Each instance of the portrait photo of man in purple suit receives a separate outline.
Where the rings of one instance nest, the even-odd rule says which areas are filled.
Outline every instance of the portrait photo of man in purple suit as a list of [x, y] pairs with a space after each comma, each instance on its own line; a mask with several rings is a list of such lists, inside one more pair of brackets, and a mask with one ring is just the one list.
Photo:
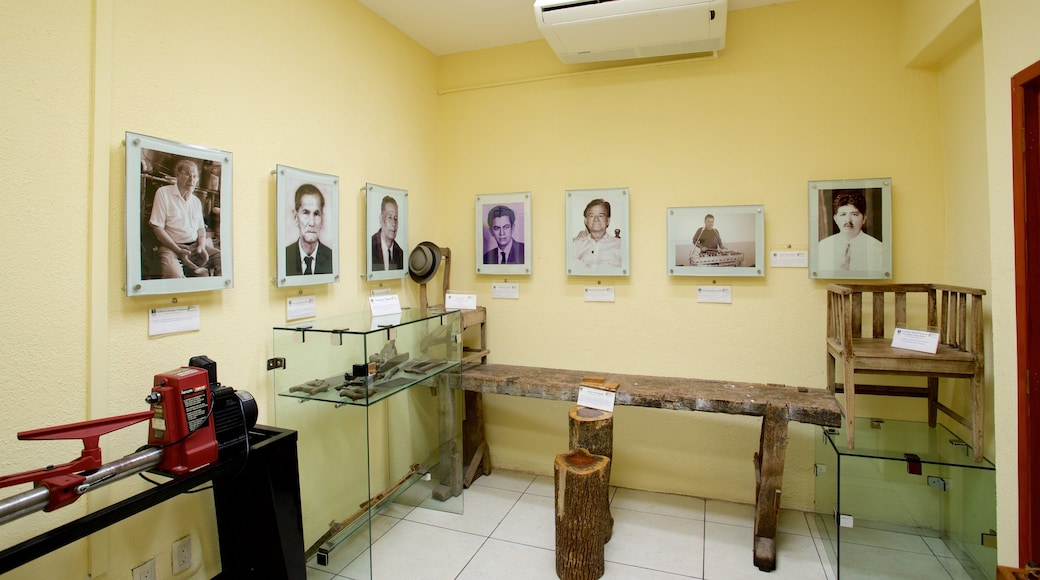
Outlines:
[[487, 225], [495, 245], [483, 254], [483, 264], [521, 264], [525, 263], [524, 243], [518, 241], [513, 238], [513, 232], [516, 225], [516, 219], [515, 212], [509, 207], [502, 205], [496, 205], [487, 214]]

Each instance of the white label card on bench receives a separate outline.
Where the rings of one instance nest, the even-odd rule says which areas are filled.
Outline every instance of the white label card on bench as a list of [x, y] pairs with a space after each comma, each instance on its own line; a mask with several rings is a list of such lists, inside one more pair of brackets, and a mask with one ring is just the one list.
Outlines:
[[894, 348], [899, 348], [934, 354], [936, 353], [939, 339], [939, 333], [914, 330], [903, 328], [896, 328], [891, 345]]
[[449, 309], [475, 310], [477, 307], [477, 298], [476, 294], [449, 293], [445, 295], [445, 307]]
[[577, 405], [598, 409], [609, 412], [613, 412], [614, 403], [616, 394], [614, 392], [586, 387], [579, 387]]
[[391, 314], [399, 314], [402, 312], [398, 296], [394, 294], [387, 295], [371, 296], [369, 298], [373, 317]]

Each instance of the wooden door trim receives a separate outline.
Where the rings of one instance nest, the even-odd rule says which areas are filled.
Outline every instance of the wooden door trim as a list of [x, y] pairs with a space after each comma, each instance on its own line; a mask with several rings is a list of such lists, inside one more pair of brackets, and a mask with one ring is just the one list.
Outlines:
[[[1034, 451], [1040, 452], [1033, 444], [1040, 439], [1037, 426], [1029, 418], [1031, 410], [1040, 405], [1040, 353], [1031, 361], [1032, 353], [1040, 351], [1040, 333], [1031, 322], [1040, 321], [1040, 305], [1029, 298], [1029, 274], [1040, 276], [1040, 258], [1033, 257], [1034, 269], [1029, 269], [1030, 253], [1040, 257], [1040, 186], [1039, 135], [1026, 133], [1027, 127], [1037, 127], [1040, 122], [1040, 62], [1036, 62], [1012, 77], [1012, 142], [1017, 343], [1019, 518], [1019, 566], [1025, 566], [1032, 558], [1040, 559], [1040, 500], [1034, 498], [1040, 491], [1040, 468], [1030, 461]], [[1027, 203], [1027, 195], [1034, 195], [1033, 203]], [[1032, 232], [1026, 229], [1027, 222], [1032, 226]]]

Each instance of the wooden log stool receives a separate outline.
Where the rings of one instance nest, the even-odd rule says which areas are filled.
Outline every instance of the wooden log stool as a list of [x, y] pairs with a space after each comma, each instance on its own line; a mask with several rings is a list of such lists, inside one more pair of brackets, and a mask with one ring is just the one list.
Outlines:
[[581, 580], [601, 578], [605, 571], [604, 547], [606, 539], [604, 535], [605, 527], [602, 521], [602, 506], [606, 505], [608, 492], [608, 472], [611, 459], [598, 455], [593, 455], [583, 448], [557, 455], [554, 463], [555, 501], [556, 567], [558, 577], [562, 580]]
[[[569, 449], [587, 449], [590, 454], [603, 456], [613, 460], [612, 454], [613, 448], [613, 414], [607, 411], [581, 406], [573, 406], [569, 412]], [[606, 501], [601, 508], [602, 512], [600, 517], [604, 527], [604, 541], [608, 542], [612, 535], [613, 519], [610, 512], [608, 487]], [[610, 471], [610, 464], [606, 470], [606, 479], [609, 485]]]

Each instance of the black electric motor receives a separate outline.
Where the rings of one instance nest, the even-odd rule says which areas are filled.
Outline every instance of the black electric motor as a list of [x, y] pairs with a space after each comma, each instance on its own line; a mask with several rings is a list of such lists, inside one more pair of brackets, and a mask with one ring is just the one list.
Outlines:
[[258, 406], [252, 395], [248, 392], [221, 385], [217, 379], [217, 364], [206, 355], [193, 356], [189, 361], [188, 366], [207, 370], [213, 404], [212, 417], [221, 460], [246, 451], [248, 444], [248, 430], [255, 426], [258, 416]]

